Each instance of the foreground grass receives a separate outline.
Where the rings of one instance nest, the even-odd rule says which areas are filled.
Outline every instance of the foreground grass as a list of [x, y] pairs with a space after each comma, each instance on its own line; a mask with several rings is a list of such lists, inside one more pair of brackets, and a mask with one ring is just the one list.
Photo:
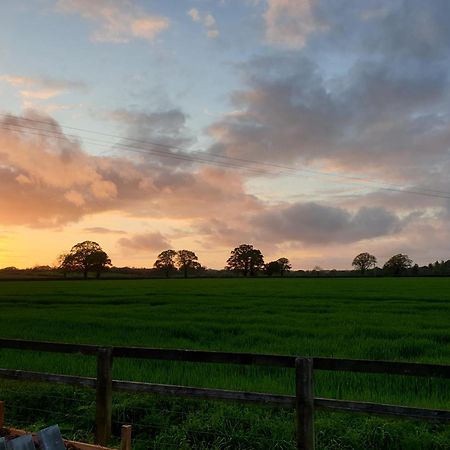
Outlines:
[[[0, 282], [1, 336], [5, 337], [114, 345], [129, 345], [358, 358], [450, 363], [450, 284], [448, 279], [276, 279], [80, 281], [58, 282]], [[181, 409], [180, 421], [167, 413], [159, 432], [144, 436], [159, 448], [293, 448], [293, 416], [290, 412], [212, 403], [172, 402], [173, 408]], [[281, 393], [294, 393], [293, 371], [280, 369], [132, 360], [115, 360], [114, 377], [123, 379]], [[317, 434], [321, 449], [401, 449], [450, 448], [449, 427], [365, 417], [322, 413], [317, 416]], [[449, 381], [382, 375], [370, 375], [321, 372], [317, 374], [316, 391], [317, 396], [450, 409]], [[95, 375], [95, 361], [88, 357], [8, 351], [3, 349], [0, 353], [0, 367], [85, 375]], [[145, 398], [145, 407], [133, 409], [143, 399], [128, 400], [122, 396], [116, 400], [116, 419], [152, 422], [161, 417], [159, 399]], [[19, 390], [6, 382], [0, 386], [0, 397], [18, 398]], [[239, 425], [222, 417], [248, 419]], [[27, 393], [27, 399], [40, 394], [42, 387]], [[216, 437], [211, 428], [223, 430]], [[75, 408], [88, 408], [86, 401]]]

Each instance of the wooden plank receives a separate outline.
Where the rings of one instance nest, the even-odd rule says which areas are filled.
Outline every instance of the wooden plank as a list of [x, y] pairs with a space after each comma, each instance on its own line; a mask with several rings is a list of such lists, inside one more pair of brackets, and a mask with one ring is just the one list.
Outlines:
[[98, 353], [97, 370], [96, 404], [96, 420], [95, 443], [103, 446], [107, 445], [111, 437], [112, 417], [112, 364], [113, 360], [112, 355], [112, 348], [101, 348]]
[[[67, 440], [68, 439], [63, 439], [66, 446], [70, 445], [77, 450], [116, 450], [114, 449], [94, 444], [89, 444], [77, 441]], [[8, 436], [17, 437], [25, 435], [30, 433], [22, 429], [10, 428], [6, 428], [5, 430]], [[34, 437], [37, 433], [31, 433]]]
[[3, 401], [0, 401], [0, 429], [4, 428], [5, 410], [5, 406]]
[[314, 370], [348, 371], [353, 372], [376, 373], [414, 376], [423, 377], [433, 377], [450, 378], [450, 365], [428, 364], [404, 362], [379, 361], [367, 360], [346, 359], [326, 358], [322, 358], [314, 357]]
[[70, 446], [69, 445], [73, 447], [77, 450], [115, 450], [110, 448], [95, 444], [89, 444], [81, 442], [68, 440], [64, 440], [66, 446]]
[[50, 382], [60, 384], [72, 385], [92, 388], [96, 386], [96, 378], [56, 374], [39, 372], [5, 369], [0, 369], [0, 379], [7, 379], [25, 381], [46, 382]]
[[249, 365], [258, 365], [280, 367], [295, 368], [295, 356], [255, 354], [249, 353], [225, 352], [205, 351], [178, 349], [144, 348], [142, 347], [114, 347], [114, 357], [119, 357], [178, 361], [212, 363], [234, 364]]
[[315, 450], [314, 425], [314, 403], [313, 380], [313, 360], [306, 358], [296, 358], [296, 405], [297, 439], [297, 450]]
[[38, 351], [47, 352], [74, 353], [89, 355], [97, 355], [99, 346], [82, 344], [58, 343], [54, 342], [21, 340], [9, 339], [0, 339], [0, 348]]
[[316, 398], [314, 404], [316, 408], [335, 411], [348, 412], [352, 412], [399, 417], [417, 419], [440, 421], [450, 421], [450, 410], [445, 410], [431, 409], [408, 407], [393, 405], [372, 403], [368, 402], [361, 402]]
[[223, 390], [221, 389], [198, 388], [182, 386], [122, 381], [113, 381], [113, 390], [148, 393], [160, 395], [193, 398], [215, 400], [230, 400], [248, 403], [255, 403], [275, 406], [292, 408], [295, 404], [295, 397], [293, 396], [250, 392]]
[[121, 450], [132, 450], [131, 444], [132, 426], [130, 425], [122, 425], [121, 430]]

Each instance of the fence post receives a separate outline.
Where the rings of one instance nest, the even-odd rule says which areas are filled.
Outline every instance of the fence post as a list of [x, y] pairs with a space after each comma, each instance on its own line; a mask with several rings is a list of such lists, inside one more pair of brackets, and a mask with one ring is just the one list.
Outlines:
[[0, 401], [0, 429], [4, 428], [4, 417], [5, 411], [4, 402], [2, 401]]
[[98, 352], [97, 363], [97, 374], [96, 397], [96, 416], [95, 439], [96, 444], [106, 447], [111, 436], [112, 410], [112, 374], [113, 348], [100, 348]]
[[131, 440], [132, 426], [130, 425], [122, 425], [121, 430], [121, 450], [132, 450], [131, 444]]
[[296, 358], [295, 362], [296, 372], [296, 409], [297, 431], [297, 450], [314, 450], [315, 446], [314, 439], [314, 403], [313, 380], [313, 360], [309, 358]]

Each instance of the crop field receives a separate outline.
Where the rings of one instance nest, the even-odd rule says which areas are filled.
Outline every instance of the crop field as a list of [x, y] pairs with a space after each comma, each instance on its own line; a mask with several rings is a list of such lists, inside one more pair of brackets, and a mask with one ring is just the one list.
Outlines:
[[[442, 278], [268, 279], [113, 280], [18, 282], [0, 282], [0, 337], [96, 344], [196, 349], [438, 363], [450, 364], [450, 280]], [[142, 428], [142, 448], [178, 449], [294, 449], [294, 416], [292, 411], [217, 402], [169, 400], [150, 396], [114, 395], [114, 413], [117, 421], [132, 421]], [[355, 449], [450, 449], [450, 425], [321, 412], [315, 417], [318, 448], [322, 450]], [[114, 378], [140, 381], [288, 394], [294, 394], [294, 370], [211, 364], [178, 363], [124, 359], [114, 361]], [[410, 406], [450, 409], [450, 384], [448, 380], [381, 375], [317, 372], [314, 389], [317, 396], [342, 399], [380, 402]], [[92, 413], [92, 392], [51, 386], [3, 381], [0, 385], [0, 398], [11, 404], [11, 421], [21, 421], [29, 427], [45, 424], [56, 414], [68, 433], [76, 434], [93, 424], [82, 419]], [[95, 376], [95, 361], [91, 357], [0, 350], [0, 367], [91, 376]]]

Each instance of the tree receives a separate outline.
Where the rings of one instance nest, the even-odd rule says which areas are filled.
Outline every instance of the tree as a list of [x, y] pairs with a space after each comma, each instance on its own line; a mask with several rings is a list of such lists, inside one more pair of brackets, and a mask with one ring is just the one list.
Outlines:
[[274, 274], [280, 274], [281, 272], [281, 267], [279, 262], [277, 261], [272, 261], [266, 264], [265, 265], [265, 272], [268, 276], [272, 276]]
[[185, 278], [187, 278], [188, 272], [189, 270], [193, 270], [200, 269], [202, 264], [198, 263], [198, 258], [194, 252], [187, 250], [179, 250], [176, 254], [175, 259], [175, 263], [178, 269], [183, 272]]
[[231, 251], [231, 255], [227, 261], [226, 269], [228, 270], [241, 271], [245, 277], [249, 274], [254, 277], [258, 271], [264, 267], [264, 261], [263, 256], [260, 250], [254, 249], [252, 245], [246, 244], [242, 244]]
[[280, 274], [280, 276], [284, 276], [284, 273], [290, 270], [291, 266], [288, 259], [283, 257], [284, 258], [279, 258], [278, 260], [269, 262], [264, 266], [266, 274], [271, 277], [274, 274]]
[[111, 261], [106, 253], [102, 249], [98, 243], [91, 241], [84, 241], [73, 246], [69, 253], [61, 255], [59, 259], [60, 261], [60, 267], [64, 272], [64, 274], [71, 271], [77, 271], [82, 272], [85, 279], [87, 278], [89, 272], [95, 272], [98, 279], [102, 271], [111, 266]]
[[366, 252], [357, 255], [354, 259], [352, 263], [352, 266], [356, 269], [360, 271], [362, 275], [364, 275], [366, 271], [376, 266], [377, 262], [377, 261], [376, 257]]
[[176, 269], [175, 264], [175, 258], [178, 253], [174, 250], [170, 249], [162, 252], [158, 255], [156, 260], [154, 264], [154, 268], [164, 271], [166, 277], [168, 278], [171, 272], [172, 272]]
[[411, 267], [413, 262], [406, 254], [398, 254], [393, 256], [384, 264], [383, 269], [384, 270], [395, 275], [398, 275], [405, 270]]
[[280, 266], [280, 275], [283, 277], [285, 273], [290, 271], [292, 267], [288, 259], [284, 257], [277, 259], [277, 261]]

